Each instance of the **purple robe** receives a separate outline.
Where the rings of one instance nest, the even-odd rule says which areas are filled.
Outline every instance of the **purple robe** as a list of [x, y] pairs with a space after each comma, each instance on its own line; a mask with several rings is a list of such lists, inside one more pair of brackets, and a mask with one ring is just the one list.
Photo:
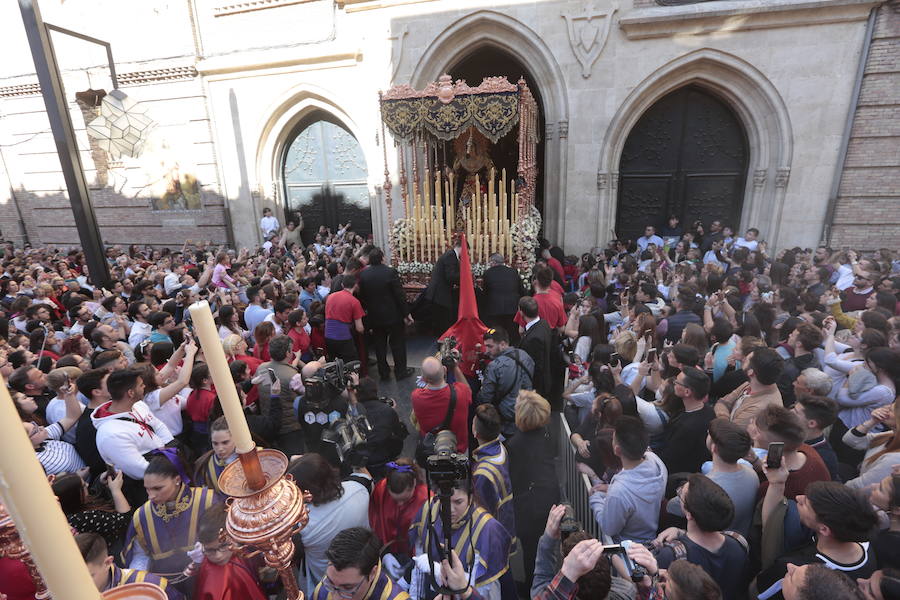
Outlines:
[[220, 494], [222, 493], [218, 485], [218, 480], [224, 470], [230, 462], [221, 461], [212, 453], [201, 473], [206, 486], [214, 490]]
[[[397, 583], [392, 580], [382, 567], [380, 561], [375, 568], [378, 572], [366, 594], [362, 600], [408, 600], [409, 596]], [[340, 596], [329, 592], [325, 585], [320, 581], [315, 588], [312, 596], [312, 600], [340, 600]]]
[[126, 563], [130, 564], [135, 555], [135, 544], [139, 544], [150, 560], [148, 570], [153, 573], [167, 577], [177, 576], [192, 562], [186, 551], [192, 550], [196, 544], [199, 522], [205, 511], [218, 501], [216, 493], [212, 489], [182, 486], [176, 499], [176, 510], [183, 508], [177, 514], [167, 520], [154, 514], [152, 503], [148, 501], [134, 512], [126, 537], [125, 556]]
[[[474, 571], [479, 573], [475, 583], [477, 587], [485, 586], [497, 580], [508, 571], [511, 537], [507, 530], [485, 510], [476, 506], [470, 506], [467, 515], [462, 520], [462, 524], [451, 532], [451, 544], [468, 572]], [[410, 546], [414, 548], [417, 554], [423, 552], [427, 543], [433, 556], [437, 556], [439, 543], [444, 538], [440, 516], [440, 502], [436, 497], [426, 501], [410, 528]], [[479, 564], [472, 567], [476, 552], [479, 556]], [[429, 523], [433, 524], [434, 531], [429, 527]]]
[[472, 483], [479, 502], [483, 508], [498, 520], [506, 529], [512, 538], [511, 548], [515, 546], [516, 538], [514, 509], [506, 450], [498, 439], [478, 447], [472, 453], [474, 461]]
[[126, 584], [146, 582], [158, 585], [166, 594], [169, 600], [184, 600], [183, 594], [170, 585], [167, 579], [146, 571], [120, 568], [112, 564], [109, 582], [104, 591]]

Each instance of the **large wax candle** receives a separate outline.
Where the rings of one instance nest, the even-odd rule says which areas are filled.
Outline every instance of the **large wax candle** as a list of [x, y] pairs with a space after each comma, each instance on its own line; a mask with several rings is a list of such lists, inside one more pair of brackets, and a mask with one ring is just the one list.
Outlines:
[[47, 587], [52, 598], [63, 600], [99, 600], [100, 593], [95, 586], [73, 537], [70, 527], [25, 431], [6, 386], [6, 382], [0, 376], [0, 496]]
[[255, 444], [252, 439], [243, 410], [226, 358], [208, 302], [202, 299], [189, 307], [195, 334], [203, 350], [211, 376], [215, 385], [217, 394], [238, 453], [242, 454], [255, 450]]

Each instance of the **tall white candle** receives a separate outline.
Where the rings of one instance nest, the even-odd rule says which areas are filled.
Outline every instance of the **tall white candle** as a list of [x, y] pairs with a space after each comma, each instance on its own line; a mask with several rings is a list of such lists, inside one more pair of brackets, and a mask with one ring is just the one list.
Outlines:
[[249, 452], [255, 448], [243, 410], [243, 406], [237, 393], [236, 389], [209, 305], [204, 299], [191, 305], [189, 309], [195, 333], [202, 348], [222, 408], [237, 452], [241, 454]]
[[0, 376], [0, 496], [47, 587], [52, 598], [63, 600], [99, 600], [100, 596], [71, 533], [71, 529], [24, 429], [4, 381]]

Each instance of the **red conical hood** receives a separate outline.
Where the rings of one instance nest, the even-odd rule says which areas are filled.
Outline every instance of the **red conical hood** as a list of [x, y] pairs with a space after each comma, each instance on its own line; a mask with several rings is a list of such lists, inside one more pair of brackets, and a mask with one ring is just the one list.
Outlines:
[[465, 234], [461, 234], [459, 306], [457, 322], [444, 333], [439, 339], [451, 336], [457, 338], [457, 347], [461, 354], [460, 369], [468, 376], [474, 376], [474, 366], [476, 355], [476, 344], [483, 345], [483, 335], [487, 328], [479, 319], [467, 242]]

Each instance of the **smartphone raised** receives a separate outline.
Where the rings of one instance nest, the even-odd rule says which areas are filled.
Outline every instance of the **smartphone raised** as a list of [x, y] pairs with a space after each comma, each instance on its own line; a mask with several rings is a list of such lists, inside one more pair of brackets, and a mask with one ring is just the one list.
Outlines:
[[778, 469], [781, 465], [784, 448], [784, 442], [771, 442], [768, 447], [768, 452], [766, 460], [766, 466], [771, 469]]
[[270, 368], [266, 368], [270, 378], [270, 383], [274, 383], [276, 381], [277, 377], [276, 373], [275, 373], [274, 369]]
[[647, 363], [651, 363], [655, 362], [656, 358], [656, 354], [657, 352], [656, 348], [651, 348], [648, 350], [647, 357]]

